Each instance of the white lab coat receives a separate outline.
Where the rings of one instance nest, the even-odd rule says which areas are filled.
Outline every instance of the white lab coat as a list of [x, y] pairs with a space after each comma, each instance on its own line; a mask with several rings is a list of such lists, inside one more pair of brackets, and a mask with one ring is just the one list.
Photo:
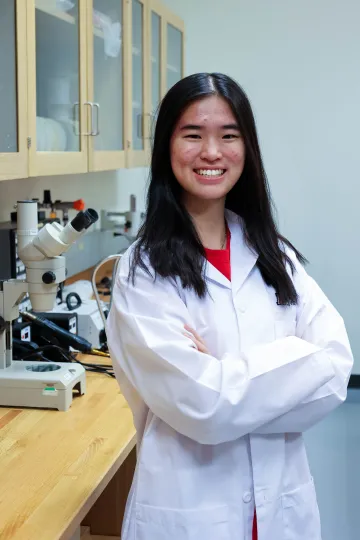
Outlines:
[[[142, 270], [137, 270], [135, 287], [127, 280], [131, 248], [122, 258], [113, 293], [113, 302], [107, 325], [107, 335], [115, 372], [121, 388], [133, 412], [138, 435], [138, 462], [124, 520], [122, 540], [250, 540], [255, 504], [257, 515], [259, 540], [321, 540], [321, 530], [314, 486], [308, 464], [302, 433], [344, 401], [353, 360], [343, 320], [314, 281], [308, 275], [292, 254], [297, 269], [293, 279], [300, 298], [298, 306], [277, 306], [274, 290], [265, 284], [256, 265], [257, 256], [246, 246], [238, 218], [228, 211], [227, 219], [231, 234], [231, 283], [208, 262], [205, 276], [210, 294], [200, 300], [193, 291], [183, 289], [178, 281], [159, 278], [155, 281]], [[204, 339], [211, 354], [207, 355], [196, 350], [191, 340], [183, 334], [184, 323], [190, 324]]]

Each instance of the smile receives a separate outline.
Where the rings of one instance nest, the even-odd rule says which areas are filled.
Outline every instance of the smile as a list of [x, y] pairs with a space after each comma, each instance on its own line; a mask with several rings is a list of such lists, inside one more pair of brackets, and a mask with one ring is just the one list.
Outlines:
[[204, 177], [213, 178], [217, 178], [223, 176], [223, 175], [226, 171], [226, 169], [195, 169], [194, 172], [199, 175]]

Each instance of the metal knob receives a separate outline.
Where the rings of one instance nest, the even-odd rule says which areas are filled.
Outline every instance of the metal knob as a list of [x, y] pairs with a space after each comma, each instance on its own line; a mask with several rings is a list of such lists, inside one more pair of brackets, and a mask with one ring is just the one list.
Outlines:
[[51, 284], [55, 282], [56, 281], [56, 277], [55, 273], [51, 271], [47, 271], [42, 275], [42, 279], [43, 283], [47, 284]]

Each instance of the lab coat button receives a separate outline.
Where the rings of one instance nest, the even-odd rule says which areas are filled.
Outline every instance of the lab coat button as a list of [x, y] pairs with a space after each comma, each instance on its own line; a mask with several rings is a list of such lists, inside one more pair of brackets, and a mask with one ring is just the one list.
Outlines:
[[246, 503], [250, 503], [252, 500], [252, 496], [251, 492], [245, 492], [243, 495], [243, 501]]

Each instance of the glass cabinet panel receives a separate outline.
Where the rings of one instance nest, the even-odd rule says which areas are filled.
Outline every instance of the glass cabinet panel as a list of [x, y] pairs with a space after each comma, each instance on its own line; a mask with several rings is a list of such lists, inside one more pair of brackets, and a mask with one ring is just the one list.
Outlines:
[[94, 149], [98, 151], [119, 151], [124, 149], [123, 119], [124, 115], [123, 93], [123, 17], [122, 0], [93, 0], [93, 27], [94, 59], [93, 69], [94, 75], [94, 121], [92, 126], [94, 138]]
[[50, 152], [80, 152], [80, 128], [79, 124], [80, 108], [79, 45], [79, 0], [35, 0], [36, 14], [36, 129], [37, 151]]
[[144, 116], [143, 92], [144, 78], [143, 70], [144, 54], [144, 29], [143, 4], [138, 0], [133, 0], [132, 5], [132, 146], [134, 150], [144, 150], [143, 122]]
[[155, 114], [161, 98], [161, 19], [159, 15], [154, 12], [151, 12], [151, 113]]
[[172, 25], [168, 23], [167, 28], [167, 60], [166, 73], [167, 89], [169, 89], [177, 82], [182, 78], [182, 49], [183, 51], [182, 45], [183, 35], [181, 31], [176, 28]]
[[2, 0], [1, 4], [0, 27], [0, 71], [2, 75], [0, 79], [0, 153], [14, 153], [18, 152], [18, 138], [17, 81], [16, 24], [16, 4], [15, 0]]

